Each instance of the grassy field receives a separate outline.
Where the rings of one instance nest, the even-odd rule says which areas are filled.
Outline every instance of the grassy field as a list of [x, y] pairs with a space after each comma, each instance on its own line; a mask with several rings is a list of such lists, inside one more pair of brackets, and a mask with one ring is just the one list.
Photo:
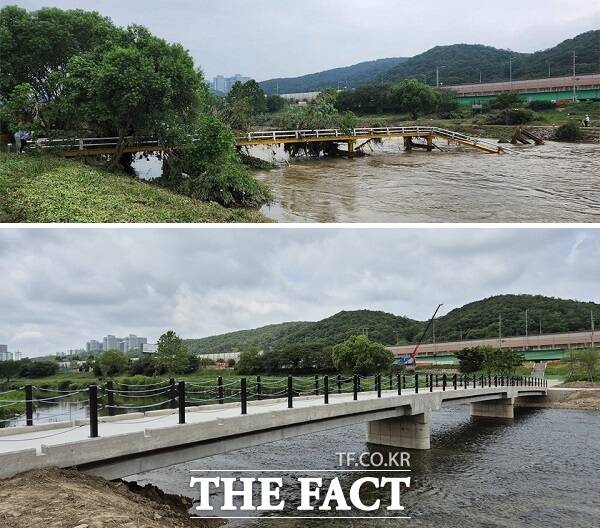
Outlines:
[[257, 211], [246, 209], [227, 209], [217, 204], [201, 202], [169, 191], [129, 176], [122, 172], [111, 173], [78, 161], [42, 155], [21, 155], [0, 153], [0, 222], [98, 222], [125, 222], [129, 223], [142, 222], [263, 222], [268, 220]]

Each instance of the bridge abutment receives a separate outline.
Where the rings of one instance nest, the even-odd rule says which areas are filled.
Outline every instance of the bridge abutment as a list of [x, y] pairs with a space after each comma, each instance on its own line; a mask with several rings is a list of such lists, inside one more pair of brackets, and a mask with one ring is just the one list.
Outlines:
[[506, 398], [504, 399], [471, 403], [470, 406], [470, 414], [474, 417], [494, 418], [513, 419], [514, 417], [514, 398]]
[[368, 422], [368, 426], [367, 441], [374, 444], [418, 450], [426, 450], [430, 449], [430, 439], [431, 429], [430, 412], [420, 414], [416, 414], [411, 416], [403, 416], [389, 419], [377, 420]]

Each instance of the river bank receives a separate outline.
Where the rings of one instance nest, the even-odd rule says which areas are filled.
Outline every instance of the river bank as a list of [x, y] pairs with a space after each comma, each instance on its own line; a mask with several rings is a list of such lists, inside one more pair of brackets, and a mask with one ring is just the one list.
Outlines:
[[111, 172], [73, 160], [44, 155], [20, 155], [0, 153], [0, 222], [172, 222], [208, 223], [217, 222], [264, 222], [268, 220], [256, 210], [239, 208], [226, 208], [218, 204], [202, 202], [134, 178], [122, 172]]
[[193, 521], [188, 511], [192, 504], [190, 499], [165, 493], [151, 485], [141, 487], [134, 483], [110, 482], [100, 478], [88, 476], [77, 471], [51, 468], [19, 474], [12, 478], [0, 481], [0, 525], [12, 528], [30, 528], [35, 525], [47, 528], [101, 528], [109, 526], [117, 526], [121, 528], [185, 528], [189, 527], [204, 528], [219, 526], [218, 522]]

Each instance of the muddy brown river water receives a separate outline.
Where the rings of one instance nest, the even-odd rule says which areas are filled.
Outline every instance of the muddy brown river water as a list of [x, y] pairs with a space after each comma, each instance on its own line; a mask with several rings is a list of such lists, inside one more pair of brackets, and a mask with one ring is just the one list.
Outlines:
[[[549, 142], [542, 146], [521, 147], [507, 146], [509, 152], [502, 156], [482, 153], [468, 148], [448, 147], [440, 143], [446, 151], [404, 153], [397, 141], [389, 141], [378, 147], [367, 157], [355, 159], [296, 160], [275, 170], [258, 172], [258, 178], [270, 186], [276, 198], [275, 203], [262, 209], [264, 214], [280, 222], [408, 222], [472, 222], [476, 223], [493, 222], [519, 223], [524, 222], [600, 222], [600, 144], [569, 144]], [[250, 154], [266, 159], [283, 159], [282, 151], [256, 147]]]

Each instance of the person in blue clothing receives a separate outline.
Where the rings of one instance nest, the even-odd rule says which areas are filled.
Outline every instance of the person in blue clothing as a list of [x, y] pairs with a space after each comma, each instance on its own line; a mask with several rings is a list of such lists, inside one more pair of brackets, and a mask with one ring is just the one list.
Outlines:
[[23, 130], [19, 130], [14, 133], [14, 135], [16, 146], [16, 150], [18, 154], [22, 153], [26, 147], [27, 143], [31, 139], [31, 135], [26, 131]]

